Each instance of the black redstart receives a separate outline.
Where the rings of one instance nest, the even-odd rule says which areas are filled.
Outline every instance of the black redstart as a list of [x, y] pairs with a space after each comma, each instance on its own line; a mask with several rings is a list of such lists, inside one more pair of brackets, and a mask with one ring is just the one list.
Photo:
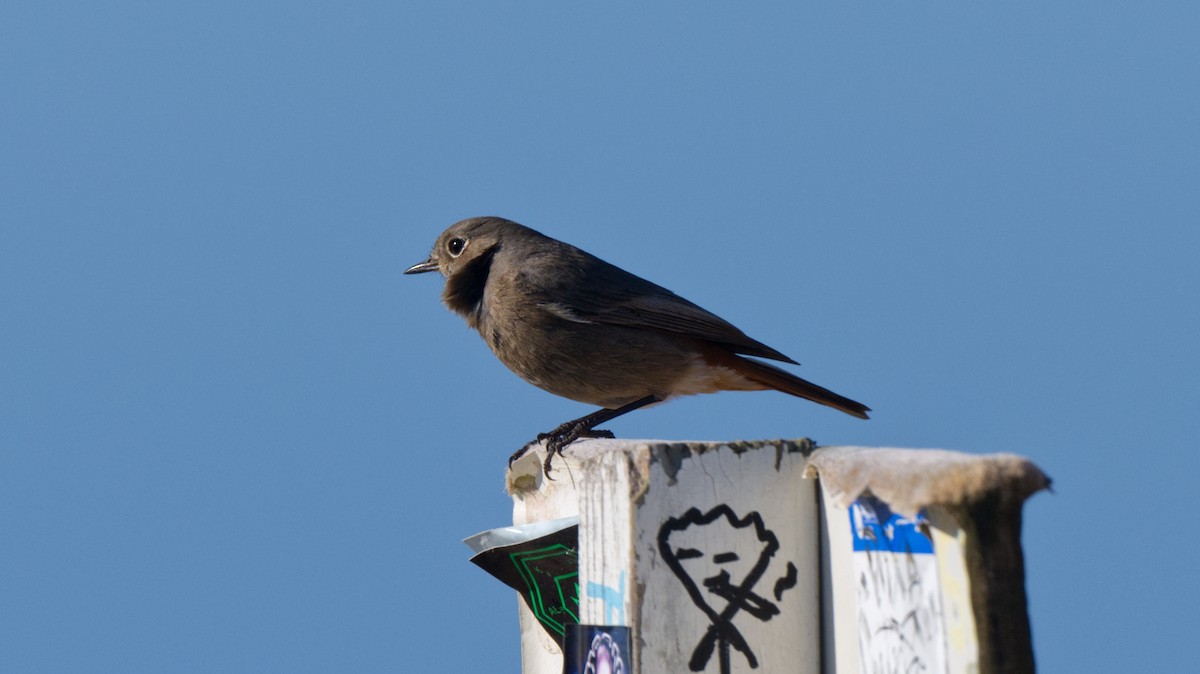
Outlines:
[[442, 299], [449, 308], [464, 317], [508, 368], [529, 382], [556, 395], [602, 407], [592, 414], [567, 422], [529, 442], [510, 457], [510, 464], [536, 442], [548, 440], [544, 470], [548, 473], [552, 457], [580, 437], [613, 437], [596, 426], [633, 410], [679, 396], [728, 390], [778, 390], [866, 419], [870, 408], [763, 362], [739, 354], [796, 364], [794, 360], [751, 338], [730, 323], [667, 290], [578, 249], [509, 220], [496, 217], [476, 217], [457, 222], [439, 235], [429, 259], [406, 269], [405, 274], [439, 271], [446, 279]]

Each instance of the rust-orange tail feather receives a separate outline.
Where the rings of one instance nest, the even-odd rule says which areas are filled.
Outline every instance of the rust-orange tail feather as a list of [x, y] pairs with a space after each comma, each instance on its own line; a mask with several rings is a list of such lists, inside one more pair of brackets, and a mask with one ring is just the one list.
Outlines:
[[723, 359], [721, 364], [731, 367], [744, 376], [767, 387], [837, 409], [858, 418], [867, 419], [870, 408], [858, 402], [840, 395], [771, 365], [759, 361], [730, 354], [731, 358]]

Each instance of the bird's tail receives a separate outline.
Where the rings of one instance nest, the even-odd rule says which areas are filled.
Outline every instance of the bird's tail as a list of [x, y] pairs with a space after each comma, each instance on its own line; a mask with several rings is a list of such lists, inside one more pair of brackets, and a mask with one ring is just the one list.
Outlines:
[[833, 392], [771, 365], [755, 360], [734, 355], [722, 364], [732, 367], [745, 377], [770, 388], [834, 408], [853, 416], [864, 419], [869, 418], [867, 413], [871, 411], [867, 406]]

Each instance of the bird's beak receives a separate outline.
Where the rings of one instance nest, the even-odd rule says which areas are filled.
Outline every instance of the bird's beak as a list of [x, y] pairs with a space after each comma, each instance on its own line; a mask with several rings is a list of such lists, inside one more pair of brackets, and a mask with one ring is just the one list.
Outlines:
[[405, 274], [414, 274], [438, 271], [438, 262], [432, 258], [414, 265], [410, 267], [403, 272]]

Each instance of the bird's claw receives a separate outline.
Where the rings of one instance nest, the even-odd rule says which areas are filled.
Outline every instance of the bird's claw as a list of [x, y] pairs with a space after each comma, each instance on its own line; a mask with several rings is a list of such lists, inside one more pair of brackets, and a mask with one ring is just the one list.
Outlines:
[[514, 462], [526, 454], [533, 445], [545, 441], [547, 450], [546, 458], [543, 464], [543, 471], [546, 478], [551, 480], [550, 471], [554, 455], [562, 455], [564, 448], [576, 440], [583, 438], [604, 438], [611, 439], [616, 437], [611, 431], [600, 429], [591, 429], [577, 422], [567, 422], [546, 433], [539, 433], [535, 440], [529, 442], [510, 456], [508, 464], [510, 468]]
[[508, 462], [508, 466], [510, 470], [514, 462], [516, 461], [526, 454], [530, 447], [538, 441], [532, 441], [527, 443], [510, 456]]

